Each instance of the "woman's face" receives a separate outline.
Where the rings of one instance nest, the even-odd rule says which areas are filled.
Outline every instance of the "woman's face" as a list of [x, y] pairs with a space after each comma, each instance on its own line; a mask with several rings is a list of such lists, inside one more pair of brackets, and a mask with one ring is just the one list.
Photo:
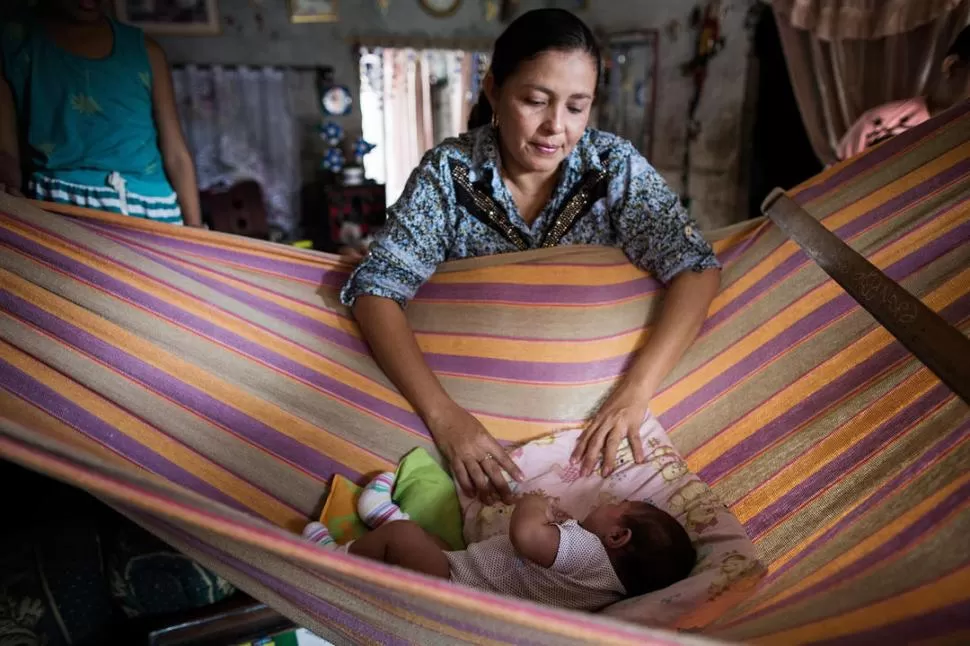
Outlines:
[[554, 172], [573, 149], [583, 134], [587, 125], [596, 88], [597, 72], [594, 59], [585, 51], [549, 51], [521, 64], [514, 74], [498, 89], [490, 76], [486, 79], [485, 90], [498, 119], [504, 165], [514, 164], [517, 170], [528, 172]]
[[94, 22], [101, 18], [103, 9], [105, 4], [103, 0], [56, 0], [63, 14], [72, 20], [79, 22]]

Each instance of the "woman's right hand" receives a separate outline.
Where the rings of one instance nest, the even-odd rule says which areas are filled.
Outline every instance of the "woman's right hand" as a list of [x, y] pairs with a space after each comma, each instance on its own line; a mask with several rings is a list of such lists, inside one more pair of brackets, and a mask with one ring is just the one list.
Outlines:
[[475, 417], [455, 403], [443, 413], [431, 417], [427, 423], [439, 449], [448, 461], [456, 479], [467, 495], [477, 497], [485, 504], [493, 504], [500, 499], [507, 504], [514, 503], [514, 497], [502, 471], [506, 472], [517, 481], [523, 481], [523, 475], [504, 449]]

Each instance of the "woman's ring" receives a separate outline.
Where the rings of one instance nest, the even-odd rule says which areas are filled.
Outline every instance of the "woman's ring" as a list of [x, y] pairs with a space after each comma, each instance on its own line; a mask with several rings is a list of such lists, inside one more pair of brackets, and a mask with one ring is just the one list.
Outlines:
[[491, 453], [486, 453], [482, 460], [480, 461], [484, 462], [495, 458], [494, 457]]

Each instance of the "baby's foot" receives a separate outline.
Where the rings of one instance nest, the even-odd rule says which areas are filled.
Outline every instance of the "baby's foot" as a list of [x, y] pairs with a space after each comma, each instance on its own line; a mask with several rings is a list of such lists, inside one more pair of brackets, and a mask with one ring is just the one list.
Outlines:
[[398, 520], [409, 520], [409, 515], [401, 510], [392, 500], [391, 496], [396, 475], [392, 472], [386, 472], [379, 475], [366, 485], [360, 494], [357, 505], [358, 514], [366, 525], [374, 529], [388, 522]]
[[303, 538], [308, 541], [329, 549], [336, 549], [337, 545], [326, 526], [319, 522], [312, 522], [307, 524], [302, 533]]

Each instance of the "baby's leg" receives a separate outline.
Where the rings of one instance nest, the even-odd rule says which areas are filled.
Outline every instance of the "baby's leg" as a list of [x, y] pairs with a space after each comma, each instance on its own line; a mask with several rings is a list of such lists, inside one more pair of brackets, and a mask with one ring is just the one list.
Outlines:
[[401, 520], [386, 523], [353, 542], [349, 549], [349, 553], [446, 579], [450, 578], [450, 564], [437, 538], [429, 534], [413, 521]]

